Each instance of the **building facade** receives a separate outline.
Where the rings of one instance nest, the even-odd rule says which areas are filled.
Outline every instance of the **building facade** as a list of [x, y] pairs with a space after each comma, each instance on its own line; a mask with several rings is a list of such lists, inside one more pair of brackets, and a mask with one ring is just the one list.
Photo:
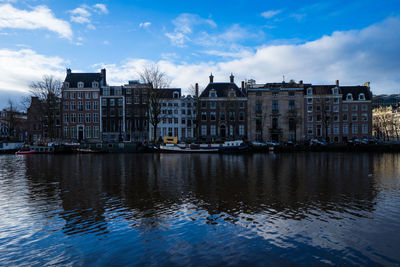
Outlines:
[[400, 109], [398, 106], [394, 108], [391, 104], [387, 106], [380, 106], [373, 109], [373, 136], [380, 139], [387, 141], [400, 140]]
[[198, 108], [197, 118], [198, 126], [198, 136], [201, 140], [208, 141], [230, 140], [237, 139], [247, 139], [247, 98], [245, 88], [240, 89], [234, 82], [234, 76], [230, 75], [230, 82], [214, 82], [214, 78], [212, 74], [210, 76], [210, 82], [200, 95], [198, 99]]
[[339, 143], [346, 142], [352, 139], [370, 138], [372, 135], [372, 94], [368, 85], [360, 86], [339, 86], [339, 81], [334, 85], [311, 85], [305, 89], [304, 103], [305, 107], [304, 112], [304, 123], [305, 139], [321, 139], [326, 141]]
[[278, 142], [297, 141], [304, 139], [303, 123], [304, 105], [304, 88], [308, 86], [303, 84], [302, 82], [298, 83], [293, 82], [287, 83], [278, 83], [256, 84], [252, 83], [247, 85], [248, 105], [247, 113], [248, 131], [249, 140], [262, 141], [274, 141]]
[[107, 87], [106, 78], [106, 70], [102, 69], [100, 73], [74, 73], [69, 69], [67, 69], [67, 74], [62, 89], [62, 120], [63, 136], [64, 140], [76, 140], [82, 142], [99, 142], [101, 139], [100, 131], [101, 127], [100, 101], [101, 89]]
[[101, 101], [101, 108], [100, 112], [101, 116], [101, 127], [100, 125], [101, 133], [101, 140], [104, 142], [120, 142], [125, 141], [126, 137], [125, 128], [125, 97], [123, 94], [123, 86], [105, 86], [101, 88], [100, 103]]

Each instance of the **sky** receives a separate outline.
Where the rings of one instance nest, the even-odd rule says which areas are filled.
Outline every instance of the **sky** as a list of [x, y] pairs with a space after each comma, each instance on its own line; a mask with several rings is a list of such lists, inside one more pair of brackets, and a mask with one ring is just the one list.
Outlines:
[[253, 1], [249, 0], [209, 1], [107, 0], [103, 1], [15, 0], [0, 0], [0, 108], [5, 105], [9, 98], [17, 100], [21, 95], [29, 93], [29, 83], [41, 80], [44, 75], [51, 75], [60, 80], [65, 79], [66, 68], [71, 68], [73, 72], [99, 72], [101, 68], [107, 68], [107, 82], [111, 85], [120, 85], [138, 79], [138, 73], [150, 64], [158, 64], [161, 70], [167, 74], [171, 87], [179, 87], [187, 94], [192, 84], [198, 83], [203, 88], [208, 84], [210, 72], [214, 74], [214, 82], [227, 82], [232, 72], [238, 85], [244, 79], [254, 79], [259, 83], [288, 81], [292, 80], [316, 84], [331, 84], [340, 79], [340, 85], [360, 85], [370, 80], [373, 94], [384, 94], [400, 93], [400, 0], [337, 0], [315, 1], [307, 0]]

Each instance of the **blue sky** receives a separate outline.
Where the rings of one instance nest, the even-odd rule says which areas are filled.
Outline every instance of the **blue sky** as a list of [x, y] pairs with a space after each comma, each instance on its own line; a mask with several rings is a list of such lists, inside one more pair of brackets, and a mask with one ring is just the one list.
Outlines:
[[228, 1], [103, 1], [9, 0], [0, 0], [0, 106], [5, 98], [27, 92], [31, 81], [40, 80], [43, 75], [50, 74], [63, 80], [67, 66], [74, 71], [94, 72], [106, 66], [109, 84], [119, 84], [137, 78], [137, 73], [147, 64], [158, 63], [171, 79], [171, 86], [181, 87], [185, 90], [198, 81], [202, 87], [206, 86], [210, 72], [214, 73], [216, 81], [226, 81], [232, 71], [237, 81], [252, 78], [261, 83], [281, 81], [284, 74], [287, 79], [302, 80], [306, 82], [327, 84], [339, 79], [342, 84], [360, 84], [371, 80], [373, 93], [400, 93], [400, 51], [400, 2], [395, 0], [315, 1], [252, 1], [236, 0]]

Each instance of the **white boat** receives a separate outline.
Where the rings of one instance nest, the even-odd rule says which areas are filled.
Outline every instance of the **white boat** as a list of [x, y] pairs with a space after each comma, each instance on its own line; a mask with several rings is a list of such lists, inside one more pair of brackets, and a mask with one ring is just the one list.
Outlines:
[[157, 149], [161, 152], [167, 152], [186, 153], [215, 153], [219, 151], [219, 146], [212, 146], [214, 147], [208, 146], [193, 145], [187, 146], [171, 144], [166, 144], [164, 145], [159, 145], [161, 146]]

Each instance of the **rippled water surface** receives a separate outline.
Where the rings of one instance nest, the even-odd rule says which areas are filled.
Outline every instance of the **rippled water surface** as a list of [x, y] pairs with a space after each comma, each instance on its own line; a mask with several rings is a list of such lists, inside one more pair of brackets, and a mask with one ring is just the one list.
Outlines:
[[224, 265], [308, 265], [312, 264], [385, 265], [400, 265], [400, 154], [379, 154], [300, 153], [292, 154], [217, 155], [141, 154], [69, 155], [0, 155], [0, 265], [70, 265], [74, 266], [145, 265], [183, 265], [187, 266]]

